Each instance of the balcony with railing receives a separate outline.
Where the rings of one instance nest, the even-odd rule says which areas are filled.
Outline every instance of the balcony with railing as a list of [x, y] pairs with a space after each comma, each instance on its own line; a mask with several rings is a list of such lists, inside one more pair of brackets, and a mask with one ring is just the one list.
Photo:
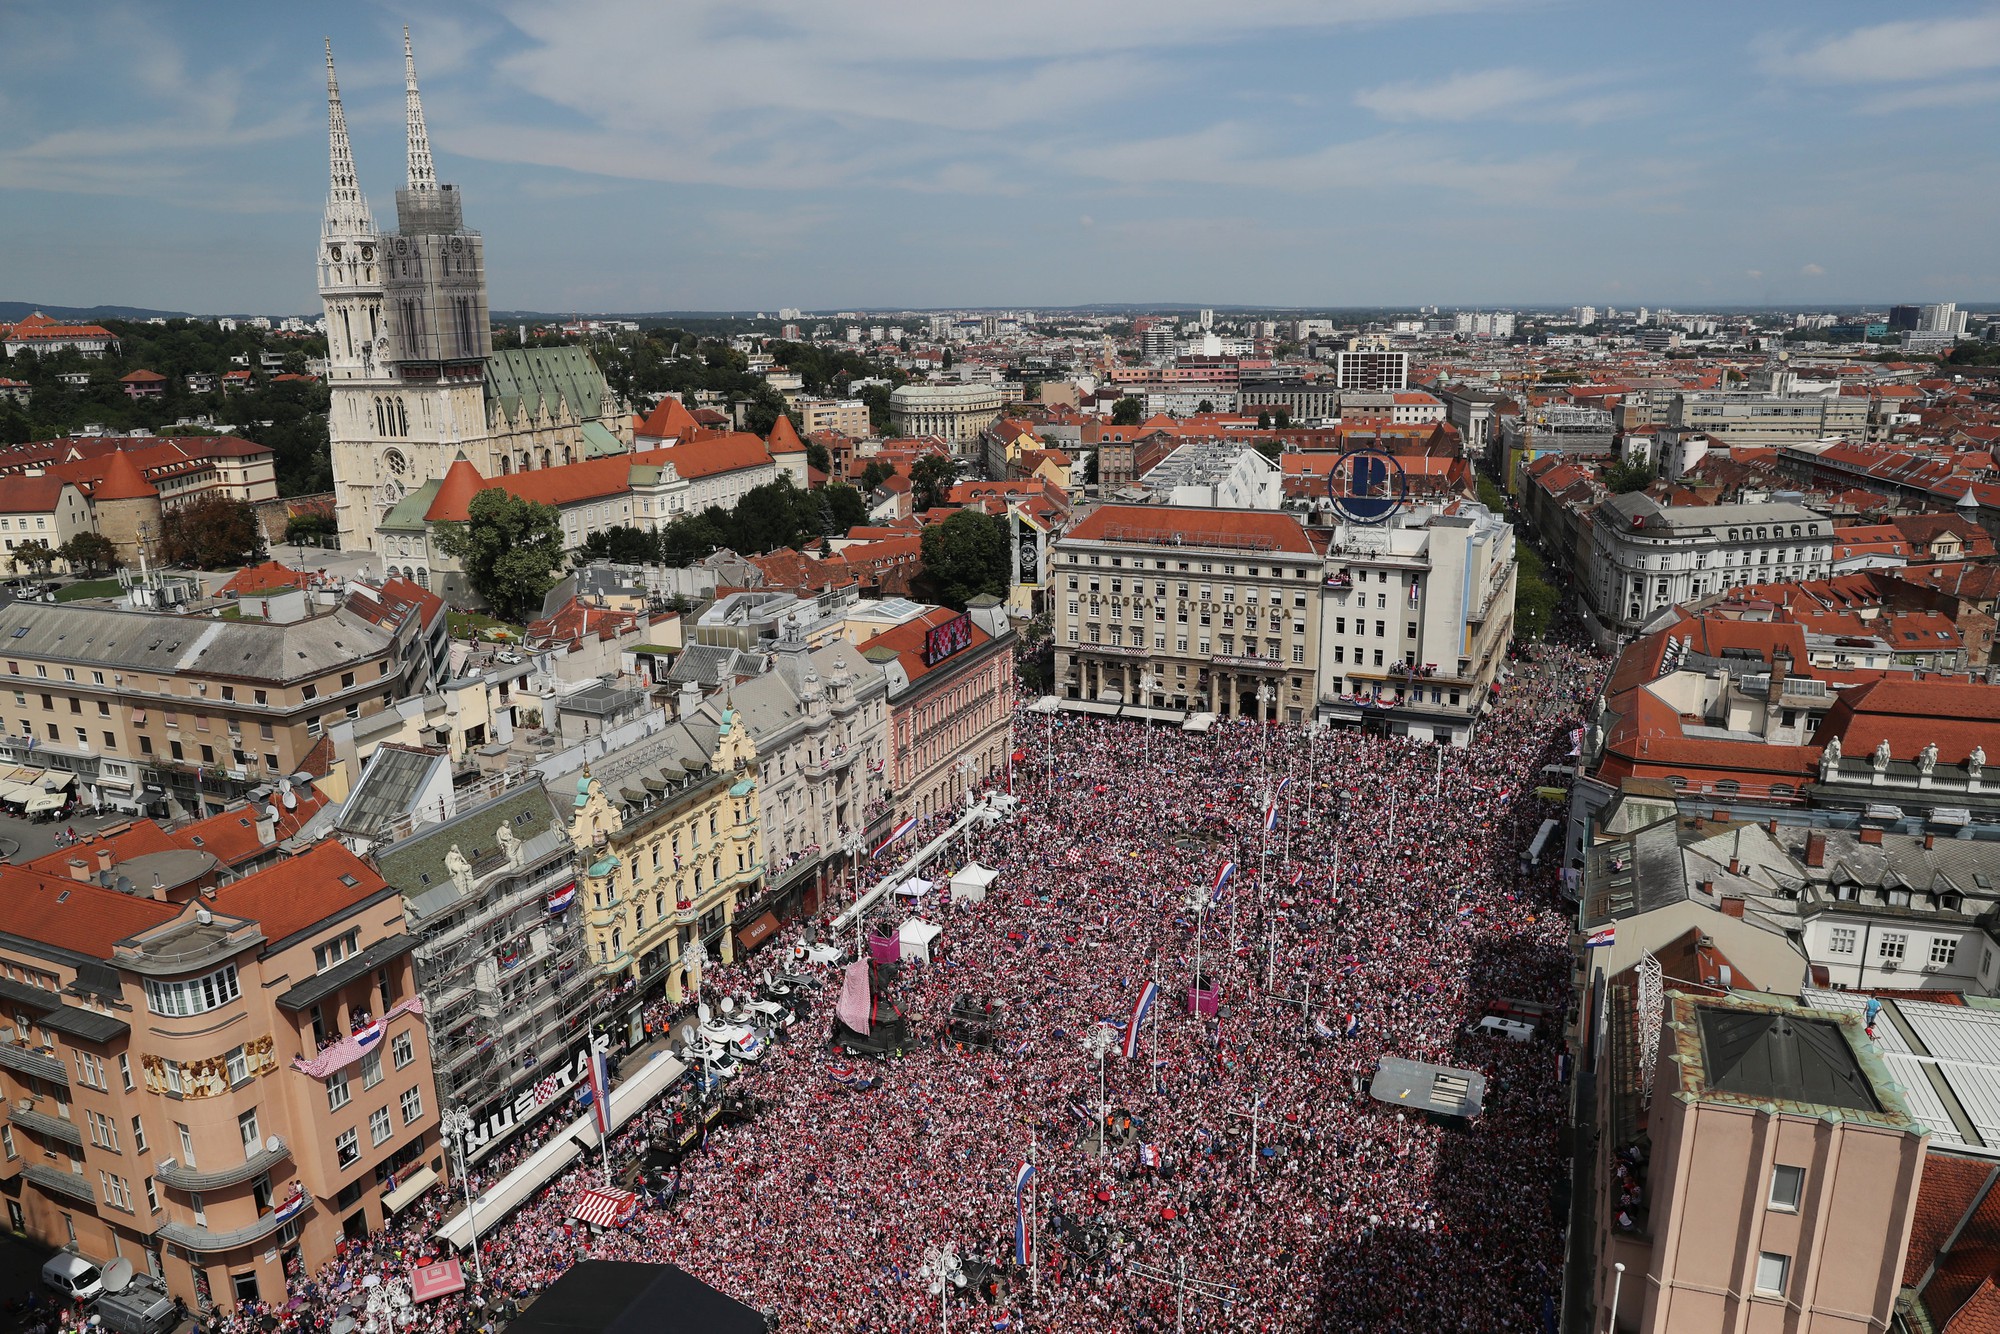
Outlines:
[[71, 1120], [33, 1110], [32, 1099], [22, 1099], [8, 1107], [8, 1121], [45, 1138], [55, 1138], [78, 1148], [83, 1146], [82, 1130]]
[[210, 1171], [200, 1171], [171, 1158], [156, 1165], [154, 1176], [162, 1183], [173, 1188], [193, 1192], [216, 1190], [248, 1181], [273, 1170], [291, 1158], [291, 1150], [283, 1140], [273, 1135], [277, 1148], [261, 1147], [242, 1162]]
[[309, 1194], [301, 1193], [280, 1207], [262, 1214], [254, 1223], [230, 1231], [218, 1232], [202, 1227], [177, 1221], [160, 1225], [154, 1236], [189, 1250], [205, 1253], [228, 1251], [253, 1244], [275, 1233], [287, 1223], [304, 1216], [314, 1203]]
[[0, 1065], [19, 1073], [38, 1077], [64, 1085], [68, 1084], [68, 1068], [52, 1049], [33, 1045], [18, 1038], [0, 1042]]
[[67, 1195], [81, 1202], [92, 1205], [97, 1203], [96, 1195], [90, 1183], [81, 1173], [66, 1171], [46, 1164], [30, 1163], [24, 1167], [22, 1175], [28, 1180], [47, 1189]]

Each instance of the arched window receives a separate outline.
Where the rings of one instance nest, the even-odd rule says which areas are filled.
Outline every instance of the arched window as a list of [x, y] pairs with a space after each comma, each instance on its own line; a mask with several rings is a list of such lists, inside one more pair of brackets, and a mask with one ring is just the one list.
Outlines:
[[1677, 775], [1670, 775], [1666, 780], [1672, 788], [1677, 791], [1684, 790], [1687, 785], [1687, 778]]
[[378, 396], [373, 400], [375, 417], [376, 431], [378, 435], [387, 435], [384, 417], [382, 399]]
[[428, 588], [428, 572], [426, 568], [419, 567], [416, 573], [416, 581], [421, 588]]
[[1725, 779], [1717, 782], [1714, 786], [1717, 793], [1723, 795], [1736, 795], [1740, 789], [1740, 785], [1737, 780]]
[[1795, 788], [1791, 784], [1779, 783], [1772, 786], [1771, 792], [1774, 797], [1789, 797], [1795, 795]]
[[510, 474], [510, 461], [509, 457], [505, 455], [501, 455], [499, 460], [500, 468], [500, 475], [505, 476]]
[[540, 467], [547, 468], [551, 466], [551, 452], [548, 448], [544, 447], [541, 451]]
[[572, 449], [566, 445], [562, 451], [563, 463], [567, 465], [573, 462], [573, 456]]
[[395, 402], [397, 421], [397, 435], [401, 437], [407, 437], [409, 433], [408, 420], [404, 399], [398, 395]]

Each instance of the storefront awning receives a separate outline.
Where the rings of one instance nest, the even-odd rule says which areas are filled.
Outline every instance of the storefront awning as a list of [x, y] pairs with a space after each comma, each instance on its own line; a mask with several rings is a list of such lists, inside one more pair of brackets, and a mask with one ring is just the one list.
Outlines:
[[765, 912], [737, 931], [737, 942], [740, 950], [746, 952], [753, 950], [770, 938], [778, 929], [778, 921], [773, 914]]
[[421, 1196], [427, 1189], [438, 1181], [438, 1173], [429, 1166], [420, 1168], [397, 1185], [395, 1189], [382, 1196], [384, 1209], [391, 1215], [398, 1213]]
[[37, 792], [25, 802], [24, 811], [31, 814], [46, 810], [58, 810], [65, 804], [66, 798], [62, 793], [52, 792]]

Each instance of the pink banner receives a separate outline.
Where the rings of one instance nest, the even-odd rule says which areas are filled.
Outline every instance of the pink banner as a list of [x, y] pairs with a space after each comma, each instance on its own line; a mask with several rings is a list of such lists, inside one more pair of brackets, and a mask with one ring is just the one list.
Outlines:
[[[421, 1015], [425, 1010], [422, 996], [412, 996], [399, 1003], [378, 1021], [384, 1027], [367, 1026], [359, 1033], [352, 1033], [328, 1045], [312, 1058], [296, 1057], [293, 1062], [295, 1068], [321, 1079], [361, 1059], [366, 1052], [379, 1043], [389, 1021], [404, 1013]], [[364, 1044], [360, 1037], [373, 1028], [374, 1040]]]
[[836, 1017], [851, 1030], [864, 1036], [870, 1032], [870, 1010], [869, 963], [863, 959], [849, 965], [845, 971], [841, 994], [836, 1005]]

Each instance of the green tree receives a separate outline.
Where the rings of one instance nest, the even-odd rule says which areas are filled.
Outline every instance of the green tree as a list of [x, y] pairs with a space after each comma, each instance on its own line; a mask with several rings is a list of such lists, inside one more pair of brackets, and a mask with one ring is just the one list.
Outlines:
[[652, 533], [627, 525], [616, 525], [590, 532], [577, 550], [577, 564], [582, 565], [601, 560], [631, 565], [652, 563], [658, 556], [658, 541]]
[[1533, 549], [1522, 543], [1516, 543], [1517, 581], [1515, 601], [1514, 634], [1517, 641], [1530, 642], [1540, 640], [1546, 633], [1560, 605], [1561, 593], [1548, 581], [1543, 563]]
[[47, 542], [40, 538], [22, 543], [12, 554], [9, 563], [15, 571], [28, 570], [38, 576], [46, 576], [52, 567], [58, 553], [50, 548]]
[[871, 459], [864, 468], [861, 478], [861, 491], [871, 492], [896, 472], [894, 467], [882, 459]]
[[808, 467], [824, 474], [831, 475], [833, 467], [830, 454], [825, 446], [815, 441], [807, 440], [806, 451]]
[[1203, 399], [1197, 403], [1197, 413], [1204, 415], [1213, 413], [1215, 410], [1213, 403], [1207, 399]]
[[1608, 489], [1617, 494], [1624, 494], [1643, 490], [1656, 479], [1655, 469], [1649, 464], [1633, 461], [1621, 461], [1605, 471], [1603, 480]]
[[255, 563], [264, 560], [267, 554], [255, 509], [250, 503], [212, 492], [164, 513], [160, 525], [159, 554], [163, 563], [210, 570]]
[[505, 620], [523, 623], [539, 615], [543, 596], [554, 584], [565, 559], [558, 512], [554, 507], [513, 496], [496, 487], [478, 493], [469, 504], [467, 522], [439, 525], [434, 534], [439, 548], [458, 561], [472, 587], [494, 612]]
[[102, 570], [115, 569], [123, 564], [114, 542], [98, 533], [87, 531], [78, 533], [60, 546], [56, 552], [72, 570], [91, 576]]
[[297, 515], [288, 520], [283, 542], [288, 545], [329, 545], [329, 540], [337, 536], [337, 523], [331, 514], [309, 512]]
[[1005, 522], [979, 509], [961, 509], [941, 523], [925, 526], [920, 539], [924, 568], [923, 580], [929, 593], [945, 605], [962, 610], [971, 599], [982, 594], [1005, 596], [1009, 571], [1009, 543]]
[[910, 477], [913, 494], [913, 503], [917, 511], [926, 511], [948, 503], [950, 489], [956, 479], [956, 466], [949, 458], [930, 453], [917, 460], [912, 466]]
[[867, 507], [864, 498], [856, 488], [841, 482], [831, 482], [818, 492], [828, 512], [831, 531], [843, 534], [852, 528], [865, 522], [867, 518]]
[[1257, 429], [1267, 431], [1272, 429], [1272, 419], [1268, 410], [1260, 410], [1257, 419]]
[[1112, 419], [1114, 425], [1137, 426], [1143, 421], [1143, 402], [1136, 397], [1127, 396], [1119, 398], [1114, 405]]
[[892, 418], [890, 404], [891, 388], [878, 384], [872, 384], [863, 387], [857, 396], [868, 406], [871, 429], [878, 435], [886, 435], [892, 430]]

